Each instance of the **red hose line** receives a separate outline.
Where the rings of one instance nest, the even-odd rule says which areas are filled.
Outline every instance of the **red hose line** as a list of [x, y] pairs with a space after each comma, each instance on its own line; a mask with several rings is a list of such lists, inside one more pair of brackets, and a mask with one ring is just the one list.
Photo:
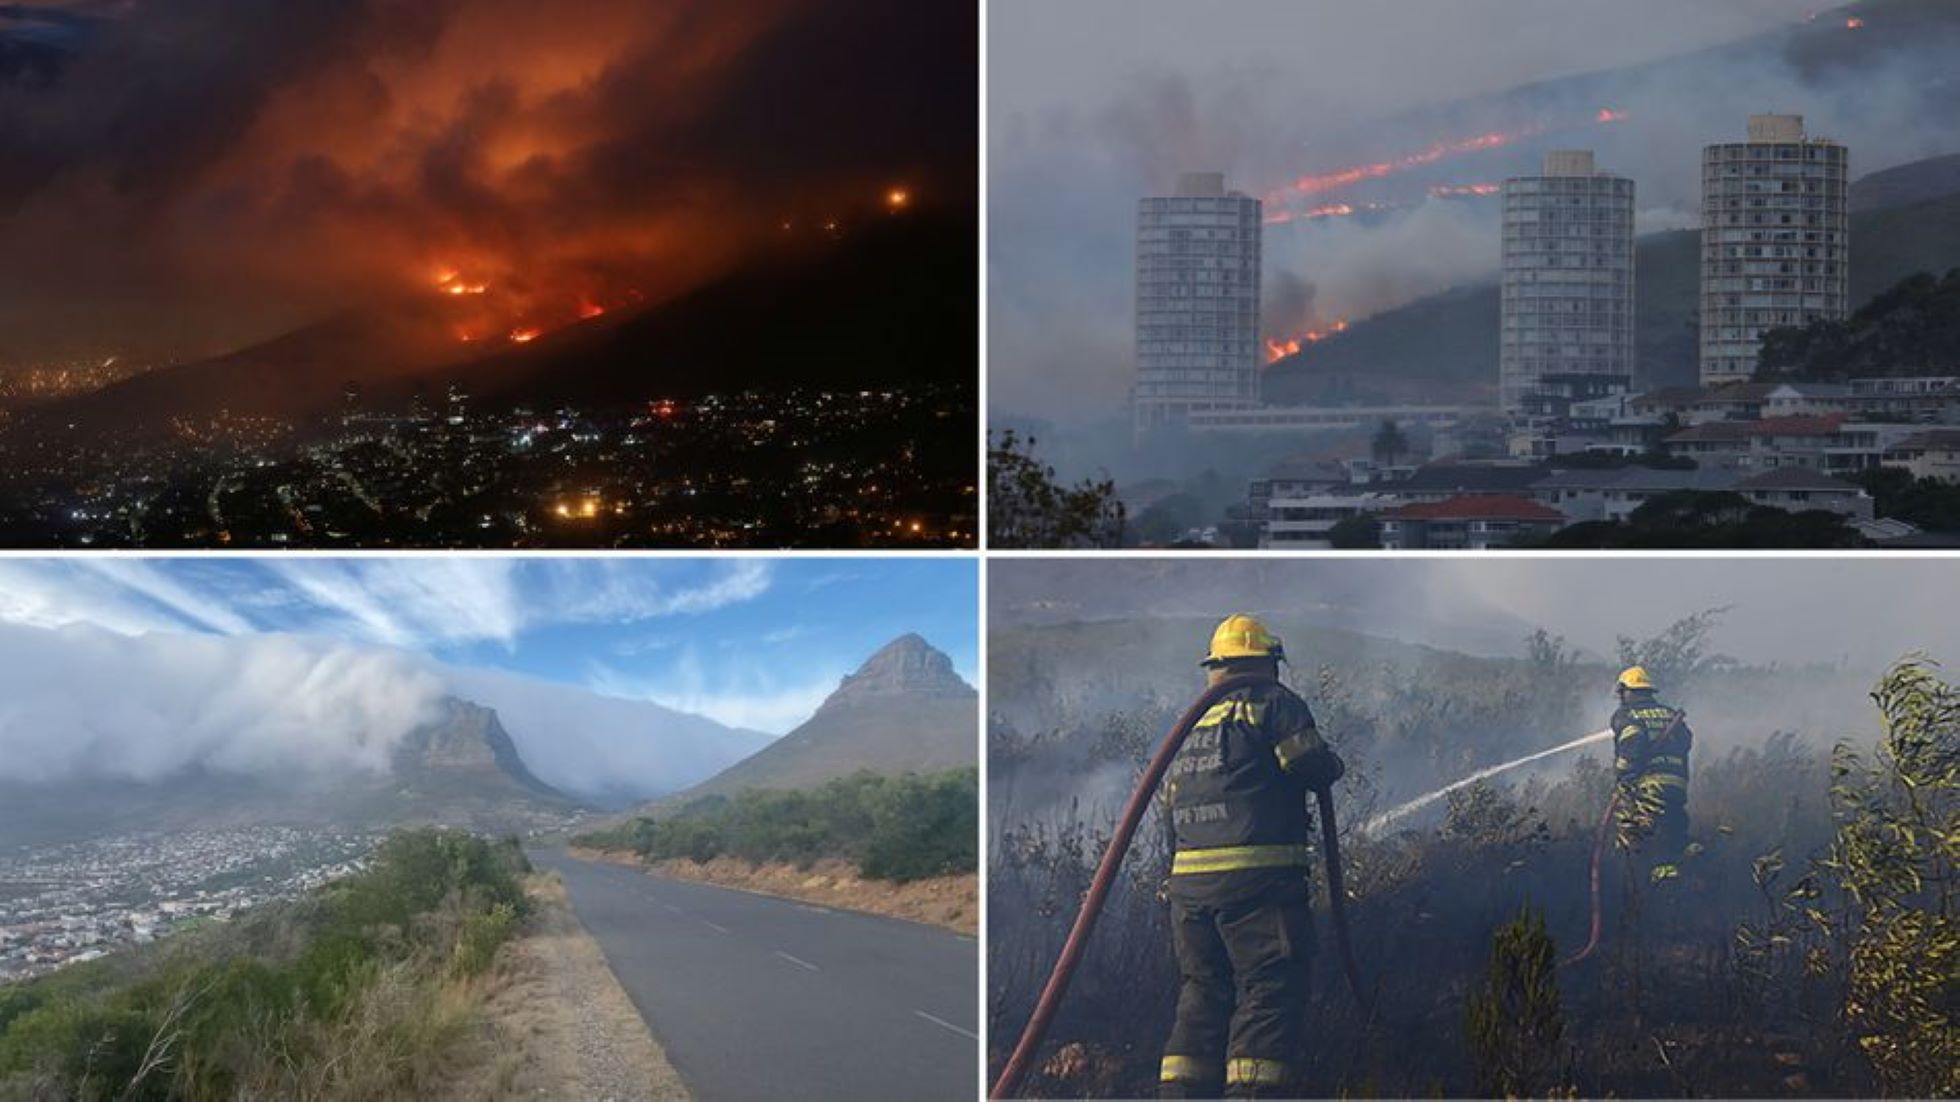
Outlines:
[[[1563, 968], [1578, 964], [1591, 956], [1599, 945], [1602, 929], [1601, 889], [1600, 885], [1601, 869], [1608, 832], [1621, 792], [1617, 784], [1597, 827], [1590, 868], [1590, 889], [1591, 911], [1589, 940], [1580, 951], [1560, 963], [1558, 967]], [[1685, 721], [1685, 711], [1676, 710], [1674, 717], [1663, 730], [1660, 738], [1664, 740]]]
[[1597, 828], [1591, 859], [1590, 876], [1590, 895], [1591, 905], [1590, 936], [1585, 946], [1577, 953], [1561, 962], [1558, 967], [1562, 968], [1574, 965], [1588, 958], [1598, 947], [1602, 930], [1601, 892], [1600, 888], [1601, 868], [1608, 831], [1619, 799], [1619, 793], [1616, 789], [1607, 804]]

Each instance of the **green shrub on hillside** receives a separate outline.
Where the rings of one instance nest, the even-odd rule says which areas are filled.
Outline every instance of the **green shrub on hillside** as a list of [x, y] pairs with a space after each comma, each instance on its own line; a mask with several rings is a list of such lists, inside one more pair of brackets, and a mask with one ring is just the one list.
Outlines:
[[396, 832], [377, 848], [366, 869], [293, 904], [275, 905], [167, 940], [155, 947], [62, 972], [0, 992], [0, 1096], [153, 1099], [244, 1097], [358, 1097], [386, 1089], [408, 1089], [430, 1046], [443, 1035], [434, 995], [444, 975], [469, 976], [483, 972], [526, 911], [519, 877], [529, 868], [515, 840], [496, 842], [458, 832], [426, 829]]
[[580, 836], [576, 842], [596, 848], [631, 850], [650, 860], [684, 859], [700, 863], [725, 855], [757, 863], [782, 861], [805, 866], [823, 858], [838, 858], [856, 863], [866, 877], [900, 882], [977, 870], [978, 853], [978, 770], [968, 768], [927, 775], [884, 776], [864, 771], [810, 790], [749, 790], [732, 799], [699, 802], [664, 820], [642, 817], [609, 829]]

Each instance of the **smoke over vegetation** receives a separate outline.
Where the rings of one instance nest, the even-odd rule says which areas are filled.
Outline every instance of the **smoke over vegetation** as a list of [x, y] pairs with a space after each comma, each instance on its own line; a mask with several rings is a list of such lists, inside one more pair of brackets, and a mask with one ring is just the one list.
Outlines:
[[436, 717], [444, 686], [431, 671], [399, 654], [294, 636], [274, 635], [246, 638], [156, 634], [130, 637], [79, 624], [54, 630], [0, 623], [0, 668], [6, 671], [0, 702], [0, 782], [33, 784], [96, 780], [158, 781], [190, 770], [257, 776], [287, 776], [355, 771], [386, 774], [391, 752], [403, 736]]
[[990, 66], [1015, 78], [990, 84], [990, 394], [998, 412], [1079, 423], [1119, 415], [1131, 368], [1131, 254], [1135, 199], [1167, 192], [1180, 171], [1225, 171], [1229, 186], [1266, 199], [1266, 337], [1281, 341], [1495, 275], [1499, 255], [1497, 182], [1535, 170], [1547, 148], [1594, 148], [1601, 168], [1635, 178], [1642, 233], [1698, 225], [1700, 146], [1741, 137], [1753, 112], [1803, 113], [1812, 132], [1848, 143], [1857, 175], [1960, 148], [1950, 72], [1951, 12], [1910, 0], [1860, 4], [1857, 18], [1799, 3], [1586, 3], [1208, 4], [1177, 0], [1139, 5], [1006, 3], [993, 9]]
[[[486, 309], [547, 319], [674, 295], [783, 237], [783, 223], [817, 224], [882, 209], [889, 189], [903, 186], [912, 206], [971, 204], [972, 131], [943, 125], [971, 102], [971, 13], [896, 0], [759, 0], [737, 4], [586, 0], [571, 8], [512, 0], [171, 0], [89, 8], [98, 15], [49, 79], [0, 71], [0, 322], [7, 360], [91, 349], [182, 357], [229, 348], [335, 311], [437, 293], [480, 296]], [[68, 6], [30, 3], [0, 9], [0, 37], [46, 24]]]
[[[1949, 568], [1938, 562], [1602, 562], [1537, 560], [1197, 562], [1154, 560], [1094, 564], [1024, 561], [993, 570], [989, 587], [989, 708], [993, 726], [1031, 736], [1098, 731], [1113, 723], [1139, 744], [1154, 739], [1203, 684], [1196, 662], [1217, 619], [1236, 610], [1263, 615], [1289, 645], [1288, 677], [1314, 706], [1336, 702], [1322, 723], [1339, 746], [1344, 714], [1379, 732], [1368, 751], [1380, 799], [1397, 802], [1472, 771], [1598, 730], [1613, 709], [1612, 680], [1622, 662], [1621, 640], [1662, 639], [1678, 622], [1710, 611], [1696, 666], [1664, 688], [1668, 700], [1690, 711], [1700, 748], [1716, 754], [1759, 746], [1774, 732], [1787, 732], [1813, 748], [1873, 734], [1866, 691], [1885, 666], [1912, 652], [1960, 657], [1960, 630], [1947, 611], [1957, 596]], [[1021, 810], [1042, 819], [1079, 801], [1078, 813], [1114, 814], [1134, 776], [1126, 763], [1098, 770], [1085, 761], [1052, 774], [1027, 773], [1013, 792]], [[1099, 755], [1107, 741], [1100, 735], [1064, 741], [1054, 752]], [[1530, 640], [1540, 631], [1564, 649], [1549, 668]], [[1516, 685], [1515, 698], [1498, 693], [1476, 706], [1451, 692], [1486, 693], [1499, 682]], [[1543, 772], [1564, 773], [1570, 757], [1545, 761]]]

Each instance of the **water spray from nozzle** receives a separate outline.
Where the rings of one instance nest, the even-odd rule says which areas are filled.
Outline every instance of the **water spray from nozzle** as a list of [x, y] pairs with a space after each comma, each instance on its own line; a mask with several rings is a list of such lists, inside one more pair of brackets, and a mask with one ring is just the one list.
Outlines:
[[1365, 836], [1374, 836], [1388, 826], [1455, 791], [1487, 778], [1550, 756], [1611, 738], [1613, 732], [1609, 729], [1595, 732], [1551, 748], [1533, 753], [1505, 763], [1479, 770], [1466, 777], [1404, 803], [1368, 820], [1361, 825], [1361, 833]]

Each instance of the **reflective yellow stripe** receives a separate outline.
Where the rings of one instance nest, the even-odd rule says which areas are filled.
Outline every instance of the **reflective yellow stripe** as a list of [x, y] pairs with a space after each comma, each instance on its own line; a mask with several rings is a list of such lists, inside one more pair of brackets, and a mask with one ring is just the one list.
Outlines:
[[1290, 769], [1293, 764], [1303, 756], [1324, 745], [1316, 730], [1311, 727], [1304, 731], [1282, 740], [1275, 745], [1275, 753], [1283, 769]]
[[1239, 700], [1229, 700], [1215, 704], [1205, 712], [1194, 726], [1193, 730], [1222, 725], [1227, 722], [1241, 722], [1257, 724], [1264, 708], [1255, 702]]
[[1686, 788], [1688, 784], [1687, 778], [1681, 776], [1662, 773], [1649, 773], [1642, 779], [1650, 783], [1663, 786]]
[[1279, 1085], [1286, 1080], [1288, 1073], [1287, 1065], [1279, 1061], [1253, 1058], [1233, 1058], [1228, 1061], [1226, 1071], [1226, 1084], [1231, 1085], [1251, 1084], [1256, 1085]]
[[1250, 845], [1179, 851], [1173, 858], [1172, 875], [1210, 873], [1260, 868], [1298, 867], [1310, 864], [1310, 850], [1305, 845]]
[[1192, 1081], [1201, 1082], [1218, 1077], [1218, 1066], [1216, 1062], [1178, 1055], [1164, 1055], [1160, 1065], [1160, 1081], [1166, 1082], [1181, 1081]]

